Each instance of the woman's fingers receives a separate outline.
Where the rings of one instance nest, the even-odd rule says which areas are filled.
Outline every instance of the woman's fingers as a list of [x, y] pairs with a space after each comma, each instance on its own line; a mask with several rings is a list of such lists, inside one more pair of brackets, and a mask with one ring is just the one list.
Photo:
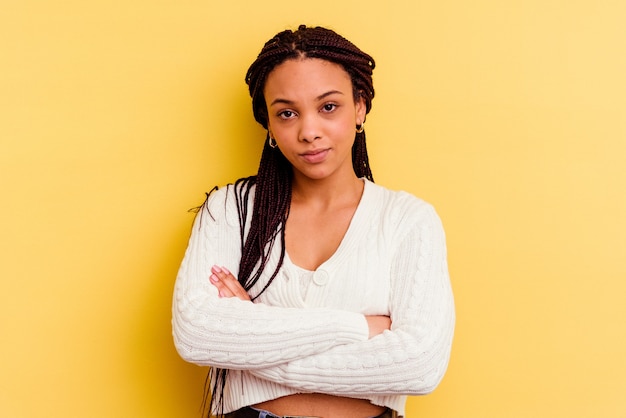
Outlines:
[[390, 330], [392, 323], [390, 316], [378, 315], [371, 315], [365, 317], [368, 324], [369, 332], [369, 338], [371, 338], [382, 333], [386, 330]]
[[217, 266], [213, 266], [211, 270], [212, 273], [209, 278], [210, 282], [217, 288], [220, 297], [236, 297], [242, 300], [250, 300], [249, 296], [245, 290], [230, 271], [224, 267]]

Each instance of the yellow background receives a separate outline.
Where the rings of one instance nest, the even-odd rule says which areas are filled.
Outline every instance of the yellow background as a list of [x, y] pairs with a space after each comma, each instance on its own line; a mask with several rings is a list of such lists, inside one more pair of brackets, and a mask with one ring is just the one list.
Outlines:
[[374, 107], [366, 127], [376, 182], [418, 195], [436, 205], [446, 228], [458, 319], [451, 363], [444, 381], [433, 395], [409, 400], [408, 417], [626, 417], [626, 168], [626, 3], [620, 0], [339, 1], [289, 2], [1, 0], [0, 21], [0, 417], [196, 417], [206, 371], [177, 358], [170, 336], [170, 302], [173, 283], [193, 218], [186, 210], [199, 204], [212, 187], [255, 172], [264, 132], [253, 121], [243, 77], [265, 40], [278, 31], [301, 23], [329, 25], [376, 58]]

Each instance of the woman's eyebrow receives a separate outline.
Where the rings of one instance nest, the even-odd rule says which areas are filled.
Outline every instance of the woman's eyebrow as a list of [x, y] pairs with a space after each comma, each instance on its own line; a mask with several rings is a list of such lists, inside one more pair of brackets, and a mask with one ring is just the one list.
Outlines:
[[322, 100], [328, 96], [335, 94], [338, 94], [343, 95], [344, 93], [338, 90], [331, 90], [317, 97], [316, 100], [320, 101], [321, 100]]
[[280, 104], [293, 105], [294, 103], [293, 101], [285, 99], [279, 98], [277, 98], [270, 103], [270, 106], [272, 106], [276, 104]]
[[[324, 93], [315, 98], [317, 99], [315, 100], [319, 101], [331, 95], [336, 94], [344, 95], [344, 93], [338, 90], [331, 90], [329, 91]], [[276, 104], [281, 104], [292, 105], [295, 103], [292, 101], [287, 99], [281, 98], [276, 98], [270, 103], [270, 107]]]

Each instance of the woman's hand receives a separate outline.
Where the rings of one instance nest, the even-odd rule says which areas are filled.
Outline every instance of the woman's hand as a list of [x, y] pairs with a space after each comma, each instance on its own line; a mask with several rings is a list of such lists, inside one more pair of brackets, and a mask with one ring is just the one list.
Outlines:
[[390, 316], [378, 315], [369, 315], [365, 317], [369, 328], [369, 338], [373, 338], [375, 336], [381, 334], [386, 330], [390, 330], [392, 322]]
[[210, 282], [218, 289], [218, 293], [220, 297], [236, 297], [242, 300], [251, 300], [248, 294], [230, 271], [224, 267], [220, 267], [216, 265], [211, 268], [212, 273], [209, 278]]

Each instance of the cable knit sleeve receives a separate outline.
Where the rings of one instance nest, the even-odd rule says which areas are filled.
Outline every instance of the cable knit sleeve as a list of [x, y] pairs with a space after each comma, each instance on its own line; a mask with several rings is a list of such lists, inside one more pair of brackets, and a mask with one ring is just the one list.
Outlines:
[[230, 369], [247, 370], [271, 366], [317, 354], [345, 344], [367, 340], [368, 328], [363, 314], [323, 308], [301, 309], [277, 307], [231, 298], [219, 298], [216, 289], [209, 281], [210, 270], [213, 265], [227, 266], [236, 276], [241, 252], [239, 224], [234, 194], [231, 187], [214, 191], [202, 207], [196, 217], [187, 249], [177, 277], [174, 291], [172, 327], [175, 346], [182, 358], [193, 363]]
[[357, 397], [366, 397], [379, 404], [385, 404], [385, 396], [423, 394], [431, 392], [439, 383], [447, 368], [451, 347], [455, 318], [453, 297], [447, 267], [445, 237], [439, 218], [430, 205], [421, 204], [417, 214], [410, 223], [405, 223], [396, 230], [398, 239], [391, 262], [391, 307], [392, 329], [369, 340], [335, 347], [326, 352], [273, 367], [263, 368], [252, 372], [257, 376], [306, 391]]

